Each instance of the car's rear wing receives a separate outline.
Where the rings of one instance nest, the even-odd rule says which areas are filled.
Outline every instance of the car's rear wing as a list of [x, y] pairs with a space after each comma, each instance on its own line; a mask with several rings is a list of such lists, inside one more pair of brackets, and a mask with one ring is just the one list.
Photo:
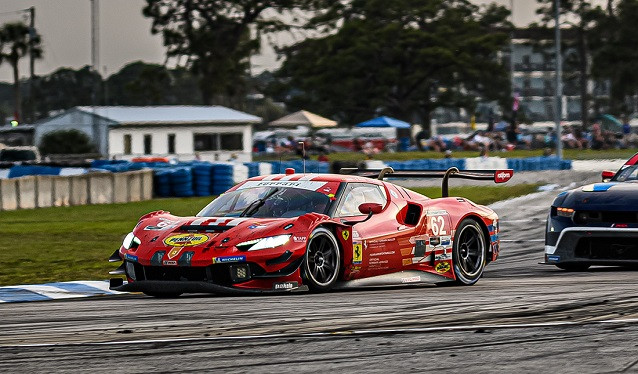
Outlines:
[[369, 169], [347, 168], [341, 168], [339, 173], [354, 175], [382, 180], [389, 177], [394, 178], [442, 178], [442, 197], [449, 197], [448, 186], [448, 182], [449, 178], [458, 178], [476, 180], [492, 180], [496, 183], [505, 183], [513, 176], [514, 172], [512, 169], [491, 170], [469, 170], [459, 171], [457, 167], [452, 167], [446, 170], [405, 170], [395, 171], [390, 167], [386, 167], [382, 169]]

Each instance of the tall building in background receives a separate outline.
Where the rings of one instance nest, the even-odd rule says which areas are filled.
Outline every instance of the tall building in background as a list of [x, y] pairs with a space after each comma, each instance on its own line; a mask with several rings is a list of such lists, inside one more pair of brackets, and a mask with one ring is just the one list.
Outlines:
[[[520, 107], [519, 114], [523, 119], [534, 122], [545, 121], [552, 121], [554, 116], [555, 68], [554, 44], [552, 30], [526, 28], [515, 30], [512, 45], [513, 70], [512, 75], [512, 87], [520, 96]], [[580, 74], [577, 64], [577, 51], [573, 48], [563, 48], [563, 86], [562, 119], [568, 121], [580, 121], [581, 117], [580, 92]], [[589, 80], [587, 90], [593, 102], [604, 103], [609, 97], [609, 82], [596, 82]], [[576, 38], [572, 29], [562, 29], [563, 41]], [[509, 65], [508, 56], [505, 62]]]

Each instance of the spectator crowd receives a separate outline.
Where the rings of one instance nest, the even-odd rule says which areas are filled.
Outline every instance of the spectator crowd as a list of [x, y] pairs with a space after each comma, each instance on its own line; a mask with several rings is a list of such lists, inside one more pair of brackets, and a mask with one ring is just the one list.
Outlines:
[[[515, 149], [532, 149], [555, 148], [557, 139], [555, 129], [549, 126], [544, 128], [521, 125], [517, 122], [508, 125], [501, 122], [500, 126], [488, 126], [488, 130], [477, 130], [467, 135], [443, 136], [438, 135], [429, 136], [426, 130], [417, 133], [415, 140], [417, 149], [423, 151], [433, 151], [442, 152], [458, 150], [473, 151], [509, 151]], [[626, 120], [621, 129], [615, 131], [604, 129], [599, 122], [595, 122], [586, 130], [577, 125], [569, 125], [563, 126], [560, 138], [564, 149], [592, 149], [596, 150], [630, 148], [638, 148], [638, 133], [632, 129]]]
[[516, 149], [554, 149], [559, 138], [564, 149], [591, 149], [598, 150], [628, 148], [638, 148], [638, 135], [625, 118], [622, 126], [604, 126], [599, 122], [595, 122], [587, 128], [577, 125], [563, 125], [560, 137], [557, 137], [553, 126], [537, 126], [514, 123], [509, 124], [504, 121], [497, 123], [489, 123], [486, 130], [476, 130], [471, 133], [462, 133], [450, 135], [437, 135], [431, 136], [428, 130], [422, 130], [415, 135], [409, 148], [409, 138], [404, 139], [407, 143], [399, 148], [399, 140], [378, 135], [374, 137], [345, 137], [333, 138], [324, 134], [320, 135], [315, 134], [296, 138], [289, 134], [284, 138], [270, 137], [254, 144], [254, 153], [279, 154], [295, 154], [300, 157], [308, 158], [312, 155], [316, 155], [320, 161], [329, 161], [328, 155], [333, 152], [361, 152], [369, 158], [381, 152], [395, 152], [399, 150], [432, 151], [444, 153], [449, 157], [452, 151], [476, 151], [480, 153], [508, 151]]

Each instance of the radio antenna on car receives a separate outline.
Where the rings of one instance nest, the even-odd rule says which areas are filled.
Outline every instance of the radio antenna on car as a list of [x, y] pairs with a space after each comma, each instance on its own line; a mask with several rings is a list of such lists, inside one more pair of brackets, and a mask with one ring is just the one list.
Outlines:
[[306, 159], [305, 146], [305, 142], [301, 141], [299, 142], [298, 142], [302, 147], [302, 152], [303, 168], [303, 172], [305, 175], [306, 171]]

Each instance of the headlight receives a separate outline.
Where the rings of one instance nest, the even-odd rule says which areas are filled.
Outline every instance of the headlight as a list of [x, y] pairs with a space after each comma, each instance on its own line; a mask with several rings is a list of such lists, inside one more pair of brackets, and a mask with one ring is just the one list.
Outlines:
[[291, 234], [281, 235], [270, 237], [257, 239], [244, 242], [237, 244], [236, 246], [238, 249], [249, 250], [249, 251], [273, 248], [286, 244], [290, 240]]
[[122, 245], [127, 250], [137, 246], [141, 244], [141, 240], [138, 238], [131, 232], [125, 238]]

